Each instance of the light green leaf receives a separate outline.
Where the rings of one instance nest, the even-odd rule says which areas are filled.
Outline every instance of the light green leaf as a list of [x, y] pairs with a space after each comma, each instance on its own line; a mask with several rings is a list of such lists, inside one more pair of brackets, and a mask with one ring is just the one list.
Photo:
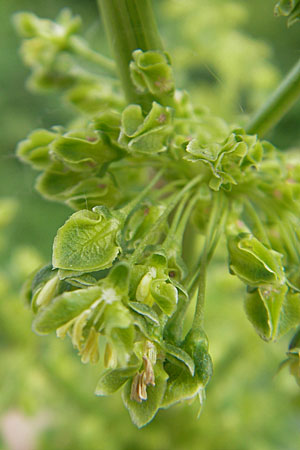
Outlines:
[[164, 280], [157, 279], [151, 282], [150, 288], [151, 294], [156, 302], [163, 312], [169, 316], [171, 316], [173, 313], [175, 311], [178, 299], [178, 292], [175, 286], [170, 283], [168, 283]]
[[149, 385], [147, 387], [147, 400], [145, 400], [140, 403], [136, 401], [130, 399], [131, 391], [131, 380], [128, 381], [124, 388], [122, 395], [123, 401], [126, 408], [128, 409], [131, 419], [135, 425], [139, 428], [143, 427], [153, 419], [161, 405], [166, 388], [166, 381], [168, 376], [164, 370], [157, 363], [154, 369], [155, 373], [155, 386]]
[[67, 292], [57, 297], [46, 307], [40, 310], [33, 322], [33, 330], [39, 334], [46, 334], [55, 330], [76, 317], [82, 312], [88, 308], [98, 299], [101, 297], [102, 291], [101, 287], [96, 286], [94, 287], [90, 287], [86, 289], [81, 289], [70, 292]]
[[165, 365], [165, 369], [169, 376], [167, 383], [167, 387], [165, 393], [161, 406], [163, 408], [167, 408], [179, 402], [191, 399], [198, 394], [199, 390], [203, 389], [203, 384], [197, 375], [193, 376], [184, 369], [173, 364], [167, 362]]
[[27, 163], [30, 163], [34, 168], [39, 169], [45, 169], [49, 167], [51, 163], [51, 158], [49, 154], [49, 144], [57, 137], [56, 133], [41, 129], [37, 129], [28, 136], [28, 138], [20, 142], [17, 147], [17, 154], [20, 159]]
[[155, 311], [149, 306], [140, 302], [129, 302], [129, 307], [139, 314], [140, 314], [150, 320], [154, 323], [158, 325], [160, 324], [159, 319]]
[[67, 133], [53, 141], [51, 147], [51, 151], [68, 166], [73, 170], [81, 172], [84, 171], [91, 171], [100, 166], [116, 159], [118, 155], [115, 149], [108, 145], [96, 134], [94, 132], [90, 134], [81, 132], [73, 133]]
[[126, 382], [130, 378], [134, 376], [138, 369], [138, 366], [132, 366], [134, 367], [129, 367], [117, 369], [109, 370], [103, 373], [98, 382], [95, 392], [95, 394], [99, 396], [103, 396], [110, 395], [118, 391]]
[[265, 340], [275, 340], [285, 334], [300, 323], [300, 294], [290, 294], [286, 285], [275, 287], [270, 286], [265, 288], [261, 288], [247, 295], [245, 301], [245, 307], [246, 313], [250, 321], [260, 336]]
[[246, 283], [252, 286], [257, 286], [273, 284], [282, 284], [285, 279], [284, 271], [281, 263], [282, 255], [266, 247], [252, 235], [248, 233], [242, 233], [237, 236], [230, 236], [228, 239], [229, 262], [230, 270]]
[[53, 250], [53, 266], [62, 269], [84, 271], [89, 271], [98, 270], [110, 267], [120, 251], [120, 247], [117, 242], [117, 235], [122, 225], [122, 220], [119, 215], [110, 213], [108, 209], [104, 207], [94, 207], [93, 211], [83, 210], [74, 213], [58, 231], [54, 241]]
[[163, 347], [165, 351], [169, 354], [173, 356], [178, 360], [184, 363], [189, 370], [191, 375], [193, 376], [195, 371], [195, 365], [193, 360], [190, 356], [189, 354], [179, 347], [177, 347], [171, 344], [165, 343], [163, 343]]

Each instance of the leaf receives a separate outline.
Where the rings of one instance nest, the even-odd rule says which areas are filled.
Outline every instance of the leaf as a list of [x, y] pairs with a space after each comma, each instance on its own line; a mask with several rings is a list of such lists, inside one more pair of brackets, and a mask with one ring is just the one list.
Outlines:
[[82, 174], [74, 172], [65, 168], [62, 164], [56, 162], [49, 167], [47, 171], [42, 174], [38, 179], [36, 185], [36, 189], [45, 197], [54, 200], [64, 201], [68, 198], [69, 194], [72, 190], [76, 186], [81, 182], [83, 177]]
[[73, 132], [71, 133], [67, 133], [57, 138], [51, 145], [51, 151], [68, 166], [73, 170], [81, 172], [86, 170], [89, 171], [94, 170], [96, 167], [101, 166], [105, 163], [113, 161], [117, 158], [116, 150], [104, 143], [104, 141], [97, 134], [93, 133], [89, 136], [88, 133]]
[[148, 154], [149, 153], [157, 153], [166, 150], [166, 146], [168, 142], [172, 129], [171, 125], [172, 117], [170, 108], [166, 108], [153, 101], [152, 107], [148, 115], [144, 118], [141, 107], [137, 105], [130, 105], [122, 112], [122, 123], [119, 141], [120, 145], [124, 146], [128, 151]]
[[144, 52], [139, 49], [133, 52], [133, 60], [130, 64], [131, 77], [138, 90], [142, 92], [148, 91], [158, 98], [163, 98], [163, 96], [167, 94], [171, 97], [173, 95], [175, 88], [173, 73], [168, 54], [157, 51], [148, 51]]
[[202, 387], [205, 387], [209, 381], [212, 375], [212, 361], [210, 356], [208, 352], [208, 341], [206, 336], [202, 328], [198, 328], [194, 329], [191, 329], [186, 336], [182, 346], [186, 352], [190, 355], [194, 362], [195, 366], [195, 375], [202, 384]]
[[195, 365], [193, 360], [189, 355], [189, 354], [179, 347], [166, 343], [163, 343], [163, 347], [165, 351], [169, 354], [173, 356], [178, 360], [184, 363], [185, 365], [189, 370], [191, 375], [193, 376], [195, 371]]
[[103, 396], [110, 395], [116, 392], [126, 383], [128, 379], [135, 375], [138, 369], [138, 366], [132, 366], [134, 367], [129, 367], [117, 369], [109, 370], [103, 373], [98, 382], [95, 392], [95, 394], [99, 396]]
[[170, 283], [168, 283], [164, 280], [159, 279], [151, 281], [150, 290], [151, 294], [157, 304], [166, 315], [171, 316], [175, 311], [178, 299], [178, 292], [175, 286]]
[[120, 190], [118, 190], [112, 181], [108, 176], [103, 177], [89, 177], [86, 179], [78, 182], [78, 184], [74, 186], [66, 192], [64, 194], [65, 202], [71, 207], [78, 210], [83, 209], [91, 209], [96, 206], [105, 206], [111, 208], [115, 206], [119, 200], [121, 195]]
[[[110, 304], [108, 303], [103, 314], [102, 324], [105, 330], [105, 334], [108, 336], [111, 334], [113, 329], [118, 328], [128, 328], [133, 322], [130, 314], [128, 309], [122, 303], [116, 299], [112, 299], [112, 303]], [[104, 301], [109, 302], [105, 294], [103, 295]]]
[[276, 3], [276, 4], [274, 8], [274, 14], [280, 16], [280, 15], [284, 16], [288, 16], [288, 23], [287, 21], [288, 26], [292, 26], [295, 23], [300, 20], [300, 0], [281, 0]]
[[196, 396], [201, 389], [203, 389], [203, 384], [201, 380], [197, 376], [193, 376], [184, 369], [173, 364], [167, 362], [165, 365], [165, 369], [169, 377], [167, 382], [167, 386], [163, 400], [161, 406], [163, 408], [167, 408], [179, 402], [191, 399]]
[[257, 289], [253, 293], [249, 293], [246, 297], [245, 304], [245, 310], [250, 321], [260, 336], [265, 340], [273, 340], [277, 339], [295, 327], [300, 324], [300, 295], [288, 292], [288, 289], [285, 285], [280, 287], [269, 287]]
[[88, 308], [97, 300], [101, 297], [102, 292], [102, 288], [98, 286], [90, 287], [86, 289], [81, 289], [70, 292], [67, 292], [57, 297], [47, 306], [38, 313], [33, 323], [33, 330], [39, 334], [46, 334], [55, 330], [75, 318], [82, 312]]
[[153, 419], [161, 405], [162, 400], [166, 389], [166, 381], [168, 376], [159, 364], [156, 364], [154, 369], [155, 373], [155, 386], [149, 385], [147, 387], [147, 400], [145, 400], [140, 403], [136, 401], [130, 399], [131, 391], [131, 380], [127, 381], [122, 394], [122, 398], [125, 406], [128, 409], [131, 419], [135, 425], [139, 428], [143, 427]]
[[114, 267], [110, 270], [109, 275], [107, 281], [113, 285], [116, 290], [120, 292], [123, 296], [124, 297], [126, 297], [128, 292], [130, 275], [130, 266], [127, 262], [123, 261], [113, 266]]
[[281, 261], [282, 255], [266, 247], [252, 235], [248, 233], [242, 233], [237, 236], [230, 236], [228, 239], [229, 262], [230, 270], [246, 283], [252, 286], [257, 286], [273, 284], [282, 284], [285, 279], [284, 272]]
[[129, 307], [136, 312], [141, 315], [153, 322], [154, 324], [158, 325], [160, 324], [158, 316], [154, 310], [149, 306], [140, 302], [129, 302]]
[[122, 225], [121, 218], [116, 214], [112, 215], [106, 207], [94, 207], [93, 211], [83, 210], [74, 213], [58, 231], [53, 244], [53, 266], [62, 269], [84, 271], [89, 271], [98, 270], [110, 267], [120, 251], [120, 247], [117, 242], [117, 235]]
[[38, 129], [33, 132], [29, 134], [28, 138], [20, 142], [17, 147], [17, 154], [20, 159], [27, 163], [30, 163], [34, 168], [39, 169], [45, 169], [49, 167], [52, 162], [49, 153], [49, 145], [57, 136], [57, 134], [43, 129]]

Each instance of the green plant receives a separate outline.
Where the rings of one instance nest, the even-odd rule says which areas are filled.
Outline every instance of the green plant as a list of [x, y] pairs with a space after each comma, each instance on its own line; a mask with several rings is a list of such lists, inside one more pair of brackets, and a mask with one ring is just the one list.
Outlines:
[[[270, 143], [260, 139], [281, 117], [296, 100], [300, 91], [300, 67], [299, 62], [266, 104], [243, 129], [230, 124], [192, 103], [187, 92], [176, 89], [170, 57], [164, 50], [155, 23], [150, 1], [99, 0], [100, 9], [116, 62], [94, 51], [77, 35], [80, 19], [64, 9], [55, 23], [27, 13], [19, 13], [15, 18], [17, 27], [24, 40], [21, 51], [24, 60], [33, 70], [28, 84], [36, 90], [59, 89], [67, 100], [78, 109], [78, 117], [66, 126], [55, 126], [51, 131], [38, 129], [18, 145], [18, 157], [42, 172], [35, 187], [48, 199], [65, 203], [76, 211], [57, 232], [53, 247], [52, 264], [42, 268], [27, 281], [24, 293], [35, 314], [33, 328], [39, 335], [55, 331], [60, 338], [69, 335], [83, 362], [97, 363], [101, 345], [104, 369], [96, 389], [96, 395], [109, 395], [122, 388], [124, 402], [134, 423], [140, 427], [148, 423], [160, 408], [166, 408], [178, 402], [198, 397], [203, 403], [205, 388], [212, 374], [212, 363], [203, 326], [207, 267], [221, 238], [227, 243], [229, 268], [247, 287], [245, 302], [246, 314], [259, 335], [267, 341], [275, 340], [300, 324], [299, 267], [300, 249], [298, 231], [300, 167], [299, 156], [294, 152], [281, 153]], [[299, 382], [298, 334], [291, 343], [287, 362]], [[298, 17], [298, 2], [279, 2], [275, 11], [289, 15], [290, 24]], [[193, 306], [195, 310], [192, 321], [183, 321]], [[82, 61], [95, 64], [95, 71]]]

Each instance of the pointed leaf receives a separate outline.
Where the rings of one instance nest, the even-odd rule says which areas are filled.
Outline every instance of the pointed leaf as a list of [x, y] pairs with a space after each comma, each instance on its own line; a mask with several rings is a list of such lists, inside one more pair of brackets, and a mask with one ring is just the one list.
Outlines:
[[37, 315], [33, 323], [33, 330], [39, 334], [46, 334], [57, 329], [76, 317], [82, 312], [88, 308], [97, 300], [101, 297], [102, 291], [101, 287], [97, 286], [85, 289], [81, 289], [70, 292], [67, 292], [57, 297], [46, 307], [41, 310]]
[[132, 383], [130, 379], [125, 386], [122, 395], [123, 401], [126, 408], [128, 409], [131, 419], [135, 425], [139, 428], [143, 427], [153, 419], [161, 405], [166, 388], [166, 380], [168, 376], [164, 370], [156, 363], [155, 370], [155, 386], [149, 385], [147, 387], [147, 400], [145, 400], [140, 403], [130, 398], [131, 394], [131, 385]]
[[101, 396], [111, 395], [120, 389], [126, 382], [130, 378], [134, 376], [138, 369], [138, 366], [132, 366], [134, 367], [121, 368], [119, 369], [109, 370], [103, 373], [98, 382], [95, 392], [96, 395]]

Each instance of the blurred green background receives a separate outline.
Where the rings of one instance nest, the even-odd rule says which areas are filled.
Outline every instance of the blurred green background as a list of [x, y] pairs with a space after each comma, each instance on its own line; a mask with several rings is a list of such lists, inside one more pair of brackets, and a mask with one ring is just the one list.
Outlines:
[[[45, 95], [34, 95], [24, 88], [28, 70], [22, 64], [18, 51], [20, 43], [12, 24], [12, 13], [22, 10], [31, 11], [42, 17], [55, 18], [62, 7], [69, 7], [83, 18], [83, 33], [96, 49], [108, 54], [95, 0], [53, 0], [47, 3], [36, 0], [1, 0], [0, 7], [1, 68], [0, 75], [1, 144], [0, 163], [0, 349], [1, 353], [0, 376], [0, 448], [4, 450], [64, 449], [131, 450], [207, 449], [216, 450], [267, 450], [275, 449], [298, 450], [300, 446], [300, 390], [286, 369], [276, 375], [278, 365], [284, 358], [289, 336], [275, 345], [262, 342], [248, 323], [243, 310], [243, 289], [238, 281], [227, 273], [224, 261], [222, 244], [211, 268], [208, 289], [206, 328], [211, 344], [211, 351], [214, 362], [214, 375], [207, 389], [207, 400], [198, 421], [198, 405], [180, 405], [159, 413], [152, 423], [142, 430], [137, 430], [132, 424], [119, 396], [99, 399], [93, 395], [99, 371], [96, 367], [83, 366], [68, 341], [62, 342], [54, 336], [38, 337], [31, 332], [31, 314], [21, 302], [19, 293], [25, 277], [39, 265], [50, 260], [52, 242], [57, 229], [72, 212], [69, 208], [42, 200], [34, 190], [35, 173], [15, 158], [15, 145], [35, 128], [62, 124], [75, 115], [69, 105], [64, 105], [55, 92]], [[208, 107], [216, 114], [232, 122], [244, 123], [253, 110], [261, 104], [300, 55], [299, 41], [300, 25], [287, 29], [285, 20], [273, 17], [274, 0], [154, 0], [155, 11], [166, 47], [172, 55], [178, 86], [189, 90], [196, 105]], [[299, 104], [293, 108], [268, 137], [280, 148], [300, 147]]]

